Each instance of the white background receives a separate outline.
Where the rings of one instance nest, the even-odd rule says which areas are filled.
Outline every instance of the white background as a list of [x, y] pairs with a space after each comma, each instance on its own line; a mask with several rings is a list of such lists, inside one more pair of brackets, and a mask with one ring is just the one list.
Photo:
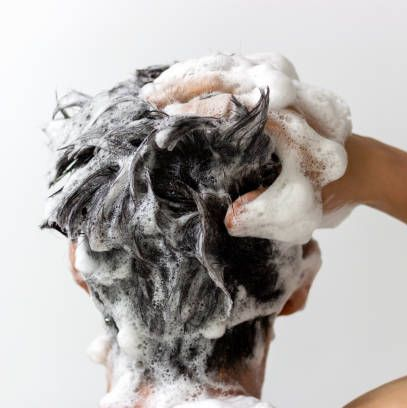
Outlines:
[[[245, 53], [272, 50], [281, 52], [292, 59], [302, 80], [334, 90], [345, 98], [352, 108], [355, 131], [375, 137], [407, 150], [406, 98], [407, 82], [407, 9], [405, 1], [342, 1], [178, 0], [156, 1], [48, 0], [3, 2], [0, 12], [0, 94], [1, 260], [0, 323], [0, 406], [10, 408], [93, 408], [104, 391], [103, 369], [89, 362], [84, 351], [91, 340], [101, 329], [100, 318], [83, 292], [74, 285], [68, 273], [66, 243], [57, 233], [39, 231], [45, 194], [46, 147], [40, 128], [49, 118], [54, 105], [55, 90], [61, 93], [74, 88], [91, 94], [109, 87], [130, 75], [134, 68], [223, 51]], [[407, 329], [405, 312], [407, 305], [407, 227], [393, 219], [367, 208], [360, 208], [339, 228], [316, 233], [323, 251], [324, 265], [315, 283], [307, 309], [294, 317], [282, 318], [277, 324], [277, 338], [272, 346], [263, 397], [282, 408], [310, 407], [317, 408], [337, 407], [370, 388], [407, 373]]]

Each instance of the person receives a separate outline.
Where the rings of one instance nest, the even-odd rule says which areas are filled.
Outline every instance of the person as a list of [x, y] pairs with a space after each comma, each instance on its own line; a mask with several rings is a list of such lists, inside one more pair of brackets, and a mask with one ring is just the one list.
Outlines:
[[[43, 227], [56, 229], [69, 238], [72, 271], [75, 279], [89, 294], [104, 318], [106, 334], [93, 345], [91, 352], [94, 360], [106, 365], [108, 373], [108, 393], [101, 402], [102, 408], [119, 407], [134, 408], [175, 406], [180, 407], [269, 407], [259, 401], [269, 345], [273, 337], [273, 324], [277, 316], [295, 313], [304, 307], [314, 277], [320, 266], [320, 254], [318, 244], [312, 240], [304, 244], [282, 244], [275, 240], [234, 236], [226, 231], [247, 204], [272, 185], [281, 172], [282, 164], [265, 129], [268, 120], [269, 92], [261, 90], [258, 102], [248, 108], [230, 95], [225, 97], [211, 89], [222, 90], [217, 78], [170, 87], [157, 93], [166, 100], [187, 102], [176, 108], [188, 110], [174, 115], [163, 109], [166, 101], [140, 98], [140, 90], [160, 75], [167, 67], [154, 67], [136, 72], [135, 78], [93, 98], [74, 92], [59, 101], [55, 114], [63, 116], [49, 128], [56, 157], [51, 177], [47, 214]], [[325, 215], [362, 203], [374, 206], [402, 219], [403, 195], [390, 199], [392, 188], [384, 193], [387, 178], [383, 176], [384, 189], [371, 195], [364, 184], [363, 170], [385, 148], [369, 149], [356, 134], [347, 140], [349, 164], [344, 177], [326, 186], [322, 192]], [[399, 166], [395, 180], [402, 183]], [[395, 204], [391, 205], [382, 199], [383, 194]]]
[[[108, 392], [101, 402], [103, 408], [173, 407], [188, 404], [219, 404], [260, 408], [269, 405], [259, 402], [269, 344], [273, 336], [273, 323], [278, 314], [289, 314], [302, 307], [303, 299], [319, 266], [319, 253], [313, 240], [304, 246], [251, 237], [234, 237], [227, 232], [224, 219], [229, 204], [243, 194], [260, 185], [272, 185], [282, 169], [271, 138], [264, 131], [268, 117], [269, 93], [263, 90], [258, 101], [250, 110], [232, 98], [230, 113], [221, 117], [170, 115], [139, 97], [140, 84], [159, 73], [159, 69], [148, 69], [134, 78], [92, 98], [74, 92], [59, 101], [56, 113], [62, 115], [50, 125], [55, 155], [50, 177], [50, 190], [44, 227], [58, 230], [69, 239], [73, 273], [77, 281], [90, 295], [103, 317], [106, 333], [93, 344], [90, 352], [93, 359], [106, 365], [108, 373]], [[210, 95], [201, 100], [208, 102]]]

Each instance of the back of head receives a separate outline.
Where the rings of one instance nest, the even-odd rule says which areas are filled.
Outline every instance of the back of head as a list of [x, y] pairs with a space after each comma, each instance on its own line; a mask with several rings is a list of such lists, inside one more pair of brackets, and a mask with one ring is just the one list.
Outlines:
[[[282, 171], [272, 136], [265, 131], [269, 100], [268, 90], [263, 90], [255, 106], [249, 109], [236, 99], [231, 99], [231, 109], [222, 116], [201, 116], [166, 113], [140, 96], [140, 89], [159, 75], [167, 67], [153, 67], [137, 72], [134, 78], [92, 98], [73, 91], [58, 102], [54, 120], [48, 129], [56, 158], [52, 172], [45, 227], [55, 228], [77, 243], [76, 266], [85, 279], [95, 304], [103, 316], [107, 334], [100, 359], [112, 368], [112, 391], [105, 401], [136, 398], [139, 384], [170, 382], [180, 378], [194, 384], [211, 383], [220, 369], [243, 364], [254, 357], [256, 344], [263, 341], [274, 318], [303, 278], [300, 267], [301, 247], [267, 239], [230, 236], [223, 223], [228, 206], [239, 196], [260, 186], [269, 187]], [[210, 92], [198, 98], [210, 100], [218, 94]]]

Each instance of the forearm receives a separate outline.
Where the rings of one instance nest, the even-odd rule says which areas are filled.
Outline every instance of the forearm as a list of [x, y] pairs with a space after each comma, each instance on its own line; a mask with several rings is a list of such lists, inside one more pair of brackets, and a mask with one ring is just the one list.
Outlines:
[[371, 138], [353, 135], [346, 142], [349, 163], [345, 175], [337, 181], [325, 187], [323, 191], [324, 210], [329, 211], [346, 204], [354, 205], [363, 204], [370, 206], [393, 216], [402, 221], [407, 223], [407, 153]]
[[371, 138], [364, 138], [360, 136], [353, 136], [359, 139], [358, 143], [367, 149], [365, 151], [369, 156], [365, 158], [366, 170], [361, 169], [366, 175], [366, 183], [370, 183], [369, 188], [362, 190], [366, 196], [361, 196], [361, 203], [368, 205], [395, 217], [403, 222], [407, 223], [407, 153]]

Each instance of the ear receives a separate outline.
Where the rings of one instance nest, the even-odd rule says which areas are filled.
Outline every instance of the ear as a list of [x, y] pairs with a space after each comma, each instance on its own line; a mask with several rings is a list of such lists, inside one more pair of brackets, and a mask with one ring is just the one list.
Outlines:
[[76, 255], [76, 249], [77, 245], [76, 241], [71, 241], [69, 245], [69, 255], [70, 269], [73, 277], [76, 283], [83, 289], [88, 293], [89, 293], [89, 289], [87, 285], [80, 272], [76, 269], [75, 265]]

